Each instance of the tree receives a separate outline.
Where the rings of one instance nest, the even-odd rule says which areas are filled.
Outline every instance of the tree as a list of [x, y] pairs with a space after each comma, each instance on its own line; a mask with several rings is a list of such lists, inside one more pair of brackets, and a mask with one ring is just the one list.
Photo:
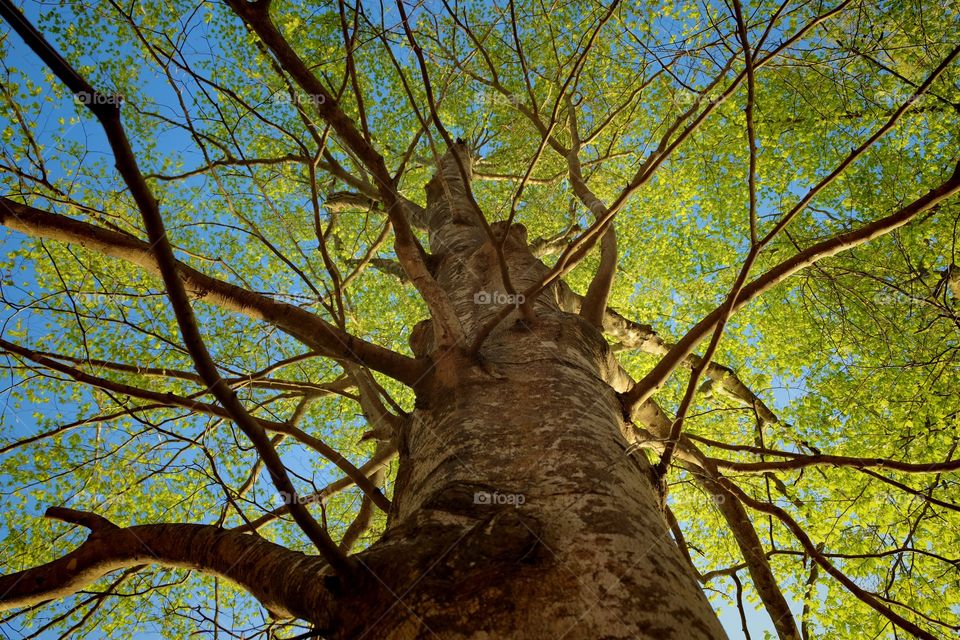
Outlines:
[[3, 440], [5, 540], [0, 596], [6, 628], [23, 633], [186, 634], [345, 638], [720, 638], [725, 634], [710, 603], [733, 602], [748, 634], [748, 602], [759, 603], [778, 637], [941, 637], [960, 628], [958, 506], [958, 223], [960, 91], [954, 11], [940, 4], [853, 1], [683, 5], [570, 3], [301, 4], [266, 0], [17, 7], [3, 0], [5, 62], [2, 225], [9, 229], [2, 287], [8, 428]]

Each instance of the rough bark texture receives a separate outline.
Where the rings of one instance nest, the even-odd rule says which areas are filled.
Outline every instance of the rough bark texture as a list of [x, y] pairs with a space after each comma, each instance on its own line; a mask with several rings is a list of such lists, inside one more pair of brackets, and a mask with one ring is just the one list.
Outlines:
[[[418, 408], [399, 435], [400, 468], [386, 536], [359, 557], [374, 575], [368, 586], [385, 588], [387, 598], [362, 597], [333, 638], [721, 638], [725, 634], [670, 535], [645, 460], [627, 454], [622, 408], [614, 390], [622, 375], [601, 333], [581, 316], [559, 310], [559, 294], [551, 292], [536, 300], [536, 324], [525, 324], [518, 310], [484, 341], [478, 364], [457, 352], [432, 353], [429, 322], [419, 326], [412, 339], [416, 353], [432, 355], [438, 367], [418, 388]], [[449, 153], [438, 176], [428, 187], [428, 217], [436, 277], [448, 295], [469, 337], [500, 309], [506, 294], [493, 244], [466, 200], [458, 166]], [[514, 290], [522, 290], [547, 269], [528, 250], [522, 225], [512, 225], [502, 248]], [[492, 225], [497, 241], [504, 236], [503, 225]], [[469, 156], [461, 152], [461, 161], [469, 174]]]

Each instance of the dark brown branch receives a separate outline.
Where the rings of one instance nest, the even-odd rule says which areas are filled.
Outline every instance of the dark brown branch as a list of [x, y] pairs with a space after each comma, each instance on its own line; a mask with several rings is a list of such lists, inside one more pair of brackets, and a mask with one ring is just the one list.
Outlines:
[[394, 247], [398, 258], [430, 310], [439, 334], [438, 344], [450, 345], [463, 343], [463, 330], [448, 298], [430, 273], [424, 260], [424, 252], [411, 229], [409, 216], [405, 211], [405, 201], [400, 197], [382, 156], [375, 150], [349, 117], [338, 106], [335, 99], [292, 47], [270, 18], [267, 4], [249, 4], [244, 0], [228, 0], [228, 4], [270, 50], [281, 67], [306, 91], [313, 97], [317, 112], [330, 126], [344, 145], [361, 161], [372, 176], [394, 230], [395, 243]]
[[[384, 468], [397, 453], [396, 447], [390, 443], [380, 443], [371, 458], [359, 467], [359, 472], [368, 477], [373, 477], [379, 470]], [[354, 480], [348, 476], [343, 476], [316, 492], [301, 496], [301, 501], [305, 504], [324, 503], [332, 496], [354, 485]], [[289, 509], [288, 505], [283, 505], [253, 520], [249, 523], [238, 526], [235, 530], [241, 532], [256, 531], [273, 521], [288, 513]]]
[[[111, 392], [158, 403], [164, 406], [175, 406], [196, 412], [234, 420], [234, 416], [225, 408], [212, 404], [201, 402], [172, 393], [151, 391], [123, 383], [112, 381], [83, 371], [38, 354], [29, 349], [0, 339], [0, 349], [16, 355], [68, 376], [82, 383]], [[341, 454], [318, 438], [307, 433], [288, 422], [275, 422], [252, 417], [258, 426], [265, 431], [288, 435], [319, 453], [341, 469], [383, 511], [389, 511], [390, 502], [363, 473]]]
[[896, 613], [872, 594], [859, 587], [856, 583], [835, 567], [811, 540], [796, 521], [785, 511], [777, 506], [754, 499], [748, 495], [727, 479], [723, 478], [720, 481], [723, 486], [746, 504], [755, 510], [775, 516], [787, 527], [817, 564], [827, 573], [839, 582], [858, 599], [868, 605], [898, 627], [924, 640], [936, 640], [934, 635]]
[[[914, 474], [947, 472], [960, 470], [960, 460], [940, 462], [914, 463], [882, 458], [865, 458], [822, 454], [818, 455], [809, 455], [797, 454], [797, 457], [787, 460], [748, 462], [727, 461], [714, 458], [711, 460], [720, 468], [741, 472], [758, 472], [801, 469], [811, 466], [826, 466], [845, 467], [858, 469], [879, 468]], [[777, 456], [778, 452], [770, 452]]]
[[[768, 555], [741, 501], [722, 485], [723, 476], [685, 435], [681, 434], [678, 444], [678, 454], [701, 487], [708, 493], [723, 517], [740, 550], [758, 594], [777, 631], [779, 637], [783, 640], [795, 640], [799, 638], [799, 633], [792, 613], [769, 564]], [[663, 451], [671, 424], [664, 415], [656, 424], [650, 425], [656, 436], [636, 427], [632, 433], [634, 446]], [[703, 582], [711, 576], [701, 576]]]
[[[221, 377], [199, 330], [186, 289], [180, 278], [178, 264], [169, 241], [158, 203], [142, 174], [120, 118], [119, 107], [113, 104], [101, 105], [97, 99], [86, 104], [100, 121], [116, 161], [116, 167], [140, 211], [157, 265], [185, 345], [193, 360], [196, 370], [216, 398], [255, 447], [279, 492], [290, 497], [291, 513], [298, 525], [330, 564], [342, 577], [351, 574], [352, 566], [340, 552], [327, 533], [298, 500], [296, 491], [284, 465], [263, 428], [246, 410], [234, 391]], [[29, 47], [49, 64], [53, 73], [81, 97], [89, 86], [67, 62], [54, 53], [53, 48], [19, 11], [5, 0], [0, 0], [7, 18], [14, 26]]]
[[[264, 372], [259, 372], [226, 379], [227, 383], [238, 388], [256, 388], [298, 392], [314, 398], [327, 396], [335, 394], [351, 397], [347, 392], [354, 386], [345, 376], [327, 383], [319, 383], [288, 379], [268, 378]], [[33, 354], [84, 366], [93, 367], [99, 371], [106, 370], [146, 377], [170, 378], [198, 383], [203, 382], [196, 372], [179, 370], [162, 367], [150, 367], [116, 362], [93, 358], [85, 358], [44, 351], [32, 350]], [[302, 355], [296, 357], [302, 359]]]
[[731, 574], [731, 578], [735, 585], [736, 593], [736, 601], [740, 617], [742, 631], [743, 631], [745, 640], [751, 640], [747, 620], [743, 599], [743, 586], [736, 572]]

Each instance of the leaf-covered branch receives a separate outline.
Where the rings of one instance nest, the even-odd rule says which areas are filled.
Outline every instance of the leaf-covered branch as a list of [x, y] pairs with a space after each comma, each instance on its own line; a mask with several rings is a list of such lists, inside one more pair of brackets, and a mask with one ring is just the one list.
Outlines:
[[[892, 214], [814, 244], [768, 270], [744, 286], [736, 299], [736, 303], [729, 311], [734, 312], [794, 274], [826, 258], [831, 257], [877, 238], [905, 225], [919, 215], [960, 192], [960, 163], [950, 177], [927, 193]], [[727, 312], [724, 304], [706, 316], [686, 333], [662, 360], [625, 395], [625, 403], [627, 407], [637, 406], [659, 390], [673, 371], [686, 359]]]

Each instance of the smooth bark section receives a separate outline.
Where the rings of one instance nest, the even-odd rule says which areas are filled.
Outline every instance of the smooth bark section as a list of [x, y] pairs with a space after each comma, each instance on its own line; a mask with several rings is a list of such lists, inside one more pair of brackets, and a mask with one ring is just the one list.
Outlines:
[[[221, 308], [272, 324], [320, 353], [336, 359], [356, 362], [411, 385], [426, 370], [427, 364], [356, 337], [343, 331], [319, 317], [296, 306], [281, 302], [203, 273], [177, 260], [177, 271], [184, 286], [192, 296]], [[0, 224], [33, 237], [49, 239], [82, 246], [87, 249], [137, 265], [153, 275], [160, 276], [160, 270], [150, 244], [128, 235], [0, 197]]]
[[246, 590], [277, 616], [304, 618], [321, 625], [332, 618], [332, 598], [323, 585], [323, 575], [331, 570], [320, 558], [289, 550], [258, 537], [205, 525], [170, 523], [118, 527], [98, 515], [54, 506], [45, 512], [47, 517], [87, 527], [92, 533], [78, 548], [49, 563], [0, 577], [0, 611], [24, 607], [75, 594], [101, 577], [119, 569], [147, 564], [188, 569], [222, 577]]
[[607, 305], [607, 301], [613, 286], [618, 253], [615, 229], [612, 223], [601, 239], [601, 259], [596, 273], [589, 286], [581, 312], [584, 317], [597, 327], [602, 327]]
[[[601, 240], [601, 252], [599, 265], [590, 283], [579, 312], [589, 322], [598, 328], [602, 328], [608, 300], [613, 286], [618, 254], [615, 227], [611, 221]], [[569, 129], [571, 137], [571, 144], [567, 157], [568, 173], [572, 188], [578, 199], [599, 219], [606, 215], [607, 208], [588, 186], [583, 176], [579, 155], [581, 148], [581, 142], [575, 106], [569, 96], [566, 101], [568, 112]]]

